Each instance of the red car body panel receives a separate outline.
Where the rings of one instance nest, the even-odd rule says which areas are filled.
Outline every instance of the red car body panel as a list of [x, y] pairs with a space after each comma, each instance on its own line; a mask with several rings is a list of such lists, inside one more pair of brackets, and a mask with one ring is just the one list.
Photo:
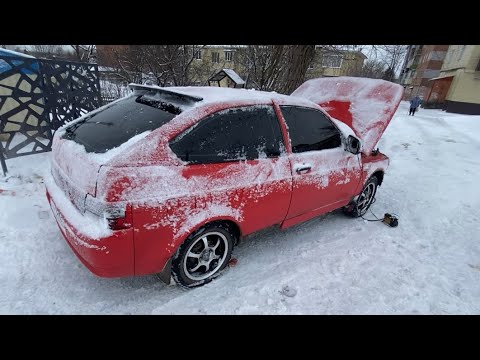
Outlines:
[[[158, 203], [152, 204], [151, 198], [146, 205], [140, 201], [134, 207], [136, 274], [144, 274], [161, 271], [166, 262], [190, 233], [208, 222], [219, 220], [229, 220], [237, 225], [243, 236], [258, 230], [281, 222], [285, 218], [290, 201], [291, 191], [291, 178], [288, 160], [284, 158], [278, 159], [262, 159], [250, 161], [203, 165], [195, 165], [184, 167], [180, 172], [186, 192], [172, 198], [159, 199]], [[180, 174], [173, 173], [153, 180], [169, 183], [178, 181]], [[283, 162], [275, 166], [286, 169], [284, 173], [274, 177], [272, 171], [273, 162]], [[224, 180], [227, 176], [235, 180], [240, 186], [233, 186]], [[147, 179], [139, 181], [147, 183]], [[158, 261], [161, 253], [162, 259]]]
[[80, 233], [77, 228], [72, 225], [58, 209], [56, 203], [47, 189], [46, 195], [58, 226], [67, 243], [85, 266], [93, 273], [98, 276], [105, 277], [124, 277], [134, 274], [134, 252], [133, 229], [120, 230], [113, 232], [111, 236], [107, 236], [100, 239], [93, 239]]
[[366, 155], [362, 154], [363, 171], [362, 178], [364, 182], [369, 178], [375, 173], [380, 171], [381, 172], [385, 172], [388, 167], [389, 163], [389, 159], [384, 153], [379, 152], [375, 155]]
[[[311, 108], [325, 112], [320, 106], [302, 98], [268, 93], [254, 92], [262, 96], [251, 96], [248, 90], [227, 90], [226, 94], [244, 94], [237, 97], [216, 98], [219, 88], [170, 88], [188, 94], [213, 96], [211, 101], [180, 114], [123, 151], [107, 159], [100, 157], [87, 157], [69, 140], [62, 139], [62, 130], [54, 138], [52, 168], [53, 182], [47, 182], [47, 196], [62, 234], [82, 262], [96, 275], [110, 277], [151, 274], [161, 272], [189, 234], [207, 223], [219, 220], [228, 221], [236, 225], [242, 236], [276, 224], [285, 228], [348, 204], [361, 190], [366, 179], [376, 171], [385, 171], [389, 160], [383, 155], [354, 155], [341, 148], [292, 154], [287, 126], [279, 105], [294, 105]], [[169, 148], [168, 142], [209, 115], [228, 108], [255, 105], [272, 105], [281, 127], [286, 153], [276, 158], [261, 158], [254, 160], [207, 164], [191, 164], [187, 166]], [[132, 227], [122, 230], [114, 230], [106, 236], [95, 238], [77, 224], [85, 223], [88, 211], [101, 218], [104, 211], [113, 207], [127, 208]], [[69, 199], [76, 209], [62, 212], [55, 203], [60, 190]], [[334, 116], [345, 123], [350, 121], [338, 105]], [[295, 168], [303, 164], [311, 165], [308, 171], [297, 173]], [[81, 217], [83, 222], [73, 221], [72, 217]]]

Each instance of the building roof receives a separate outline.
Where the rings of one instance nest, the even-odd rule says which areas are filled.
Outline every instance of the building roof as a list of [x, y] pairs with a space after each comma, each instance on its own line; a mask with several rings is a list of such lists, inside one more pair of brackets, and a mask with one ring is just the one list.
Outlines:
[[231, 79], [236, 85], [244, 85], [245, 81], [232, 69], [225, 68], [213, 75], [208, 81], [220, 81], [224, 78], [227, 77]]
[[428, 81], [432, 81], [437, 80], [444, 79], [452, 77], [454, 77], [454, 74], [449, 74], [451, 75], [444, 75], [436, 77], [429, 79], [428, 80]]
[[361, 51], [357, 50], [339, 49], [324, 49], [320, 50], [324, 53], [329, 54], [337, 54], [335, 53], [342, 54], [353, 54], [361, 56], [364, 60], [365, 59], [368, 57]]

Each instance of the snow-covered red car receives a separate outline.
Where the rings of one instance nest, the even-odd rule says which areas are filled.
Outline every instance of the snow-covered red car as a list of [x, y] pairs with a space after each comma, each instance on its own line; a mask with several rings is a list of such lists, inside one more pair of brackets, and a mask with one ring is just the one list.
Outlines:
[[178, 87], [164, 88], [131, 84], [132, 95], [93, 111], [58, 130], [53, 138], [52, 177], [46, 180], [47, 196], [61, 232], [73, 250], [86, 267], [99, 276], [116, 277], [160, 273], [162, 279], [169, 281], [171, 276], [181, 285], [191, 287], [206, 283], [219, 274], [229, 261], [234, 246], [242, 236], [275, 225], [286, 228], [341, 207], [353, 216], [363, 216], [371, 204], [388, 165], [388, 158], [374, 148], [402, 99], [403, 87], [381, 80], [339, 77], [314, 79], [304, 83], [290, 96], [252, 90], [209, 87]]

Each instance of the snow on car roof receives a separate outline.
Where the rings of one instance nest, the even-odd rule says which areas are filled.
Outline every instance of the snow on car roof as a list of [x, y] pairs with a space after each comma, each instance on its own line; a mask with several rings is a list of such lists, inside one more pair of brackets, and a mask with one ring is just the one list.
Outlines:
[[131, 89], [143, 89], [155, 91], [155, 89], [161, 90], [182, 95], [195, 97], [200, 99], [191, 107], [200, 107], [217, 103], [236, 103], [240, 102], [252, 104], [270, 104], [273, 99], [281, 104], [288, 104], [302, 106], [313, 106], [317, 105], [308, 99], [281, 94], [274, 92], [270, 92], [251, 89], [245, 89], [209, 86], [194, 86], [172, 87], [161, 87], [154, 85], [132, 84], [128, 84]]
[[198, 102], [197, 105], [203, 105], [216, 103], [235, 102], [245, 102], [263, 104], [267, 104], [274, 100], [283, 103], [285, 102], [311, 106], [312, 102], [308, 100], [281, 94], [274, 92], [259, 91], [254, 89], [244, 89], [208, 86], [198, 87], [191, 86], [189, 87], [169, 87], [165, 89], [172, 91], [203, 98], [203, 101]]

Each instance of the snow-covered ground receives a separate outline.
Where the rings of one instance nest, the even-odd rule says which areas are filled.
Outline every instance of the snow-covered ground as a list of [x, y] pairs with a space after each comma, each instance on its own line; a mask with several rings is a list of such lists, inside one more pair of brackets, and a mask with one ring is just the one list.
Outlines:
[[10, 172], [8, 179], [0, 178], [0, 313], [155, 314], [437, 314], [480, 313], [480, 227], [477, 212], [480, 207], [480, 116], [465, 116], [445, 113], [441, 111], [420, 109], [415, 117], [407, 116], [408, 104], [403, 102], [379, 144], [380, 149], [391, 157], [391, 164], [372, 210], [379, 217], [386, 212], [394, 212], [400, 216], [399, 228], [391, 228], [381, 223], [348, 218], [337, 211], [287, 230], [270, 229], [249, 237], [233, 251], [239, 263], [207, 286], [191, 290], [165, 285], [154, 276], [113, 280], [94, 277], [77, 259], [61, 236], [45, 199], [42, 177], [47, 172], [49, 153], [7, 160]]

